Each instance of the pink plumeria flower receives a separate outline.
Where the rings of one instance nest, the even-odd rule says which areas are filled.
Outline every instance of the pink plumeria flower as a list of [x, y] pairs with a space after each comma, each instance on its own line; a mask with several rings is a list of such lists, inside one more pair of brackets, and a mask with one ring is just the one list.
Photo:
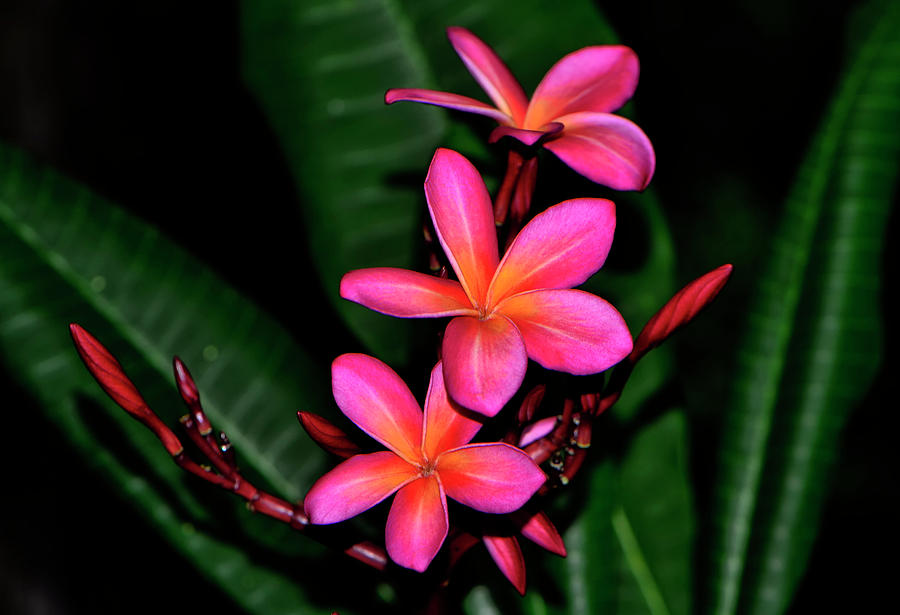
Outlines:
[[632, 348], [632, 339], [622, 316], [606, 300], [570, 287], [581, 284], [602, 266], [610, 249], [615, 225], [614, 203], [605, 199], [585, 198], [564, 201], [535, 216], [516, 237], [500, 261], [490, 198], [482, 179], [471, 163], [455, 151], [440, 149], [434, 154], [425, 183], [426, 200], [438, 238], [459, 281], [393, 268], [374, 268], [351, 271], [341, 279], [341, 296], [387, 315], [411, 318], [452, 316], [442, 341], [444, 379], [451, 397], [463, 406], [492, 417], [512, 398], [524, 379], [529, 357], [547, 368], [580, 375], [602, 372], [627, 356]]
[[390, 89], [384, 97], [387, 104], [400, 101], [420, 102], [492, 117], [501, 124], [490, 136], [491, 143], [504, 136], [511, 136], [529, 146], [539, 142], [577, 172], [593, 181], [618, 190], [643, 190], [648, 184], [655, 170], [655, 155], [650, 141], [641, 129], [629, 120], [611, 113], [631, 98], [637, 86], [639, 66], [636, 54], [628, 47], [617, 45], [587, 47], [566, 55], [549, 70], [537, 87], [530, 101], [513, 75], [491, 48], [469, 31], [460, 27], [450, 27], [447, 32], [451, 43], [469, 71], [493, 101], [493, 106], [465, 96], [423, 89]]
[[320, 478], [306, 495], [304, 506], [312, 524], [329, 524], [345, 520], [367, 510], [395, 493], [386, 526], [386, 546], [389, 556], [399, 565], [423, 572], [438, 552], [448, 533], [447, 496], [480, 512], [500, 514], [520, 509], [544, 483], [547, 477], [527, 454], [505, 443], [468, 444], [482, 424], [461, 414], [447, 397], [440, 363], [433, 369], [423, 413], [406, 385], [393, 370], [377, 359], [361, 354], [345, 354], [335, 360], [332, 367], [332, 381], [335, 400], [343, 413], [365, 432], [390, 450], [380, 452], [354, 455]]

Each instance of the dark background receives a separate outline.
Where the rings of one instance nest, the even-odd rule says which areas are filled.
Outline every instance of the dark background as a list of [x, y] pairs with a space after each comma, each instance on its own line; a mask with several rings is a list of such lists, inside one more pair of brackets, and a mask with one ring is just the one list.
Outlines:
[[[304, 257], [295, 242], [301, 204], [274, 137], [240, 77], [237, 2], [0, 0], [0, 139], [21, 148], [155, 224], [260, 303], [299, 338], [310, 335], [298, 323], [303, 306], [278, 281], [294, 276]], [[659, 165], [654, 180], [678, 245], [680, 280], [685, 281], [725, 261], [737, 264], [730, 298], [679, 352], [702, 363], [705, 339], [739, 324], [740, 308], [766, 251], [756, 239], [774, 226], [794, 174], [835, 84], [844, 54], [848, 16], [858, 3], [849, 1], [671, 2], [645, 0], [601, 4], [623, 41], [637, 50], [643, 69], [635, 105], [642, 126], [655, 144]], [[0, 528], [0, 612], [45, 614], [212, 610], [223, 615], [239, 610], [150, 532], [135, 531], [132, 508], [68, 451], [63, 436], [44, 421], [13, 382], [0, 381], [4, 441], [0, 446], [4, 491]], [[848, 424], [810, 568], [790, 612], [875, 611], [886, 597], [890, 570], [873, 564], [873, 555], [896, 548], [897, 501], [893, 433], [884, 423], [897, 424], [887, 400], [886, 366], [874, 388]], [[19, 450], [16, 433], [42, 434], [41, 450]], [[889, 279], [895, 277], [896, 249], [884, 256]], [[755, 204], [752, 210], [729, 206], [732, 201]], [[895, 339], [896, 327], [887, 322], [889, 339]], [[885, 297], [886, 314], [897, 307]]]

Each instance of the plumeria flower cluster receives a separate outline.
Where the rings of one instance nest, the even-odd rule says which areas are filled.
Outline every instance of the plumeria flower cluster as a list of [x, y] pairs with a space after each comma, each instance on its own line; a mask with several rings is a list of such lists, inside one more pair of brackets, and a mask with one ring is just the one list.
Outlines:
[[[188, 458], [180, 441], [149, 407], [112, 354], [76, 323], [71, 325], [72, 338], [89, 371], [118, 404], [153, 432], [178, 465], [196, 476], [245, 498], [253, 509], [301, 530], [310, 524], [335, 524], [368, 510], [393, 496], [385, 531], [385, 549], [365, 541], [353, 544], [346, 553], [379, 569], [388, 561], [420, 572], [427, 569], [451, 534], [451, 562], [479, 539], [517, 590], [525, 592], [524, 560], [516, 538], [488, 522], [472, 531], [450, 525], [448, 499], [503, 520], [525, 537], [561, 556], [567, 552], [558, 531], [531, 499], [548, 491], [548, 478], [540, 463], [559, 470], [557, 485], [565, 484], [581, 465], [591, 438], [591, 420], [616, 402], [636, 361], [689, 321], [718, 294], [732, 271], [727, 264], [683, 287], [644, 327], [635, 344], [623, 317], [608, 301], [577, 288], [605, 264], [617, 225], [614, 202], [598, 198], [576, 198], [553, 205], [527, 220], [537, 167], [533, 151], [510, 150], [508, 171], [493, 202], [478, 171], [461, 153], [439, 148], [432, 159], [424, 184], [427, 207], [437, 240], [456, 279], [389, 267], [352, 270], [341, 279], [340, 296], [387, 315], [402, 318], [448, 318], [422, 410], [401, 377], [378, 359], [361, 354], [342, 354], [332, 364], [332, 389], [338, 408], [354, 424], [388, 450], [366, 453], [329, 421], [306, 411], [298, 413], [302, 425], [319, 445], [345, 460], [316, 481], [300, 506], [257, 489], [241, 475], [225, 434], [215, 437], [190, 374], [177, 357], [174, 363], [176, 381], [190, 413], [181, 421], [192, 441], [209, 462], [199, 464]], [[591, 46], [566, 55], [549, 70], [529, 100], [506, 66], [487, 45], [464, 28], [449, 28], [450, 42], [494, 105], [455, 94], [418, 89], [389, 89], [385, 102], [416, 101], [489, 116], [500, 124], [489, 136], [491, 143], [510, 136], [527, 148], [544, 147], [587, 178], [618, 190], [644, 190], [654, 173], [655, 155], [647, 136], [630, 120], [611, 114], [632, 96], [639, 78], [637, 57], [623, 46]], [[602, 391], [565, 399], [560, 415], [535, 416], [546, 388], [541, 384], [526, 394], [517, 413], [506, 414], [514, 424], [500, 442], [471, 442], [485, 422], [499, 413], [521, 389], [530, 360], [546, 369], [580, 376], [600, 373], [616, 366]], [[513, 214], [502, 254], [498, 234], [510, 203]], [[569, 464], [552, 462], [562, 451], [573, 451]]]
[[[632, 337], [622, 315], [603, 298], [575, 289], [604, 265], [615, 231], [615, 205], [607, 199], [577, 198], [551, 206], [531, 219], [510, 241], [501, 255], [496, 226], [503, 222], [479, 173], [464, 156], [448, 149], [437, 149], [424, 182], [427, 205], [436, 236], [456, 279], [387, 267], [351, 271], [341, 280], [340, 296], [387, 315], [404, 318], [449, 318], [422, 414], [407, 387], [388, 366], [366, 355], [344, 355], [335, 361], [332, 372], [335, 400], [344, 415], [389, 451], [354, 454], [316, 482], [303, 503], [312, 523], [329, 524], [349, 519], [395, 494], [384, 535], [388, 554], [399, 565], [422, 571], [432, 562], [448, 533], [447, 497], [487, 514], [513, 513], [522, 507], [543, 485], [546, 477], [529, 455], [507, 443], [469, 444], [482, 424], [474, 416], [493, 417], [509, 402], [523, 384], [529, 359], [548, 369], [583, 375], [601, 373], [632, 353]], [[491, 49], [464, 28], [449, 28], [450, 41], [470, 71], [493, 99], [495, 107], [458, 95], [419, 89], [388, 90], [386, 103], [409, 99], [491, 116], [500, 123], [489, 141], [509, 135], [528, 146], [543, 145], [585, 176], [617, 189], [644, 189], [656, 165], [651, 144], [642, 131], [629, 120], [610, 114], [633, 95], [639, 67], [633, 51], [621, 46], [590, 47], [568, 55], [550, 70], [529, 102], [515, 78]], [[490, 553], [517, 587], [525, 585], [518, 543], [484, 537]], [[323, 419], [306, 416], [304, 424], [315, 439], [340, 456], [355, 449], [330, 424], [317, 434], [310, 422], [323, 427]], [[515, 170], [519, 222], [527, 210], [536, 169], [533, 159]], [[553, 430], [555, 418], [524, 429], [518, 444], [524, 447]], [[561, 541], [544, 540], [544, 547], [565, 554]]]

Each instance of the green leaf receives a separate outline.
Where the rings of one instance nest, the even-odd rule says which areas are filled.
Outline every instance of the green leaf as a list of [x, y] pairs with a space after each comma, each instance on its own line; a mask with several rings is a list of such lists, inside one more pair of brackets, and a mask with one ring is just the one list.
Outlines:
[[671, 411], [639, 431], [627, 446], [620, 460], [607, 459], [581, 471], [563, 501], [550, 516], [558, 523], [573, 511], [579, 511], [563, 535], [569, 555], [562, 561], [551, 558], [528, 560], [529, 589], [524, 599], [510, 598], [511, 591], [476, 589], [465, 603], [468, 614], [501, 613], [588, 615], [598, 613], [684, 615], [691, 612], [692, 574], [692, 547], [695, 524], [695, 516], [687, 473], [685, 420], [681, 411]]
[[[567, 557], [562, 564], [554, 560], [544, 561], [545, 565], [559, 571], [554, 576], [562, 591], [564, 598], [561, 604], [551, 604], [553, 612], [579, 614], [617, 612], [618, 568], [618, 548], [611, 521], [616, 502], [617, 468], [613, 462], [606, 461], [591, 469], [588, 479], [588, 499], [574, 523], [565, 531], [564, 538], [567, 548]], [[534, 600], [525, 613], [539, 613], [543, 609], [535, 608]], [[553, 595], [545, 591], [544, 596]]]
[[[448, 111], [410, 103], [384, 106], [383, 93], [391, 87], [429, 87], [485, 98], [442, 33], [449, 24], [469, 27], [497, 50], [527, 89], [533, 88], [547, 69], [565, 54], [585, 45], [613, 42], [612, 32], [592, 2], [578, 0], [549, 7], [541, 0], [522, 0], [511, 15], [507, 1], [487, 0], [470, 5], [432, 0], [317, 0], [300, 3], [285, 0], [242, 2], [244, 76], [279, 137], [303, 201], [310, 251], [327, 292], [350, 327], [372, 352], [395, 367], [409, 360], [411, 339], [422, 339], [410, 322], [386, 317], [338, 298], [340, 276], [354, 268], [388, 266], [425, 270], [420, 228], [427, 217], [422, 185], [430, 159], [436, 146], [467, 147], [474, 141], [468, 131], [454, 131], [453, 142], [447, 142]], [[467, 117], [477, 125], [478, 142], [485, 142], [491, 124]], [[478, 158], [485, 152], [462, 151], [485, 173], [490, 174]]]
[[686, 615], [691, 612], [692, 576], [692, 547], [695, 527], [693, 505], [687, 466], [686, 422], [682, 411], [671, 411], [638, 433], [628, 450], [619, 473], [619, 504], [613, 512], [612, 523], [623, 556], [621, 561], [623, 582], [620, 587], [619, 613], [650, 613], [654, 615]]
[[787, 202], [783, 219], [771, 243], [771, 261], [760, 281], [739, 356], [721, 451], [722, 470], [716, 486], [715, 530], [711, 550], [711, 577], [707, 586], [710, 612], [782, 613], [787, 608], [806, 563], [816, 531], [833, 456], [848, 414], [867, 391], [881, 358], [882, 325], [878, 311], [881, 260], [886, 224], [897, 180], [900, 137], [900, 6], [895, 2], [878, 2], [868, 6], [870, 27], [843, 78]]
[[[301, 193], [310, 249], [327, 293], [353, 330], [376, 355], [391, 364], [407, 360], [410, 331], [407, 323], [380, 315], [340, 299], [338, 291], [340, 277], [350, 269], [379, 266], [411, 267], [416, 258], [417, 228], [423, 221], [422, 193], [412, 187], [421, 183], [434, 142], [444, 130], [444, 117], [422, 111], [405, 120], [384, 107], [383, 94], [393, 80], [424, 81], [424, 60], [408, 53], [409, 33], [385, 3], [375, 2], [296, 1], [242, 2], [242, 24], [245, 56], [244, 75], [276, 130]], [[413, 168], [415, 177], [403, 176]]]
[[[328, 405], [328, 375], [314, 365], [279, 326], [154, 229], [6, 147], [0, 145], [0, 352], [6, 365], [83, 457], [147, 518], [156, 530], [251, 613], [303, 613], [323, 610], [306, 608], [316, 584], [301, 585], [297, 566], [312, 557], [322, 557], [321, 546], [274, 520], [253, 517], [237, 500], [185, 475], [170, 459], [153, 435], [107, 399], [82, 365], [68, 335], [67, 323], [80, 322], [115, 353], [153, 408], [170, 424], [184, 411], [174, 385], [170, 360], [177, 353], [193, 371], [213, 425], [228, 432], [247, 477], [289, 499], [299, 499], [322, 468], [324, 456], [303, 434], [294, 417], [298, 408], [320, 409]], [[306, 579], [334, 572], [334, 565], [318, 564]], [[21, 440], [18, 444], [39, 449], [40, 443]], [[279, 565], [285, 557], [294, 561], [291, 567]]]

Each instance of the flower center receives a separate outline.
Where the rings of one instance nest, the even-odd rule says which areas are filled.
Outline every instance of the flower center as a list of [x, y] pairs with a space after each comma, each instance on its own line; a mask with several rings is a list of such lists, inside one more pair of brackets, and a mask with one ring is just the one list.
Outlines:
[[492, 316], [494, 311], [492, 306], [484, 305], [476, 305], [477, 312], [477, 316], [479, 320], [484, 321], [490, 319]]
[[430, 476], [434, 473], [435, 469], [435, 462], [426, 459], [423, 464], [419, 465], [420, 473], [420, 477], [426, 477]]

